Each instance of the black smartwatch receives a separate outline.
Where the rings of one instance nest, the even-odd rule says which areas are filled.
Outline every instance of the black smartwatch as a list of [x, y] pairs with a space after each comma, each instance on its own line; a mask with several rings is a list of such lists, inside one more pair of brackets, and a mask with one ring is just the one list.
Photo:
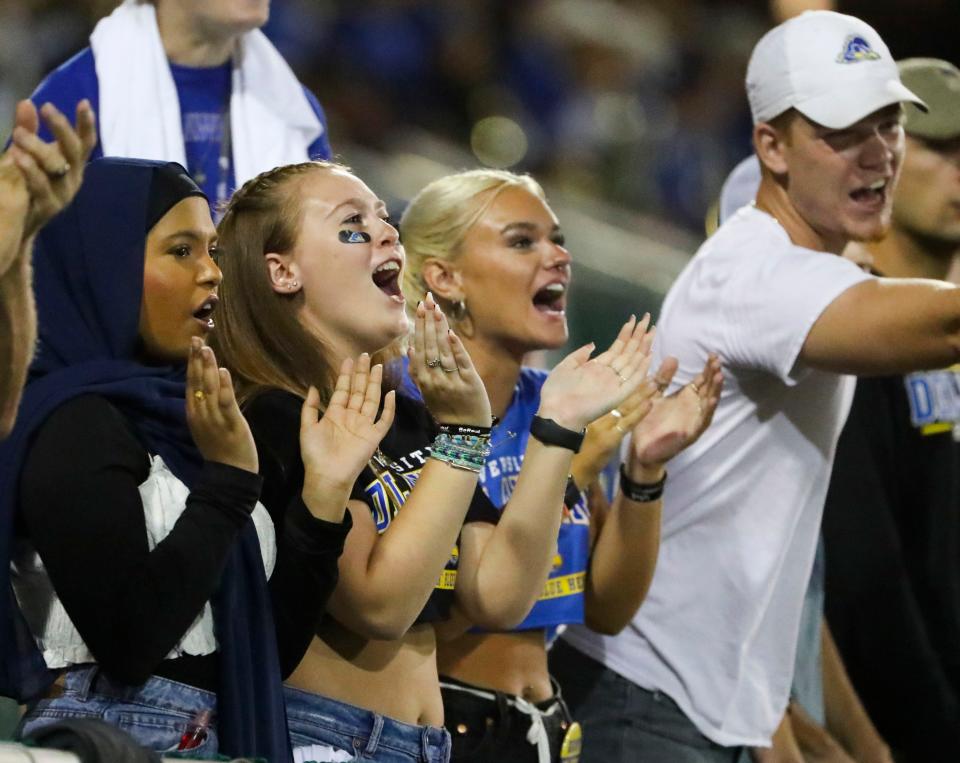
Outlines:
[[546, 445], [556, 446], [572, 450], [575, 454], [579, 451], [585, 435], [585, 429], [578, 432], [559, 425], [554, 420], [534, 415], [530, 429], [530, 434], [537, 440]]

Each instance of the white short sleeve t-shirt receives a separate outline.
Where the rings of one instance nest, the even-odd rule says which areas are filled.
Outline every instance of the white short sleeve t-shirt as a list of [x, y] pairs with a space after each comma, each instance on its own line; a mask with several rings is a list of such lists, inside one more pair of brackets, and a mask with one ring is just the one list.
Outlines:
[[852, 399], [855, 378], [802, 367], [797, 358], [811, 326], [838, 294], [871, 277], [840, 256], [796, 247], [775, 219], [752, 206], [741, 209], [703, 245], [668, 293], [658, 326], [655, 354], [679, 358], [675, 384], [687, 384], [702, 367], [710, 350], [721, 355], [726, 381], [714, 421], [698, 442], [671, 461], [664, 499], [661, 548], [651, 590], [632, 623], [616, 637], [605, 637], [581, 627], [571, 627], [563, 638], [641, 687], [668, 694], [705, 736], [722, 745], [767, 745], [787, 705], [803, 598], [810, 575], [834, 451]]

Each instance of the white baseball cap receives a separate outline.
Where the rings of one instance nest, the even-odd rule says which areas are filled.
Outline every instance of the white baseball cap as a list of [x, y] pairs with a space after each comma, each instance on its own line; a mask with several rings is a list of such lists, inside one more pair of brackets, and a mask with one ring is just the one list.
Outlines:
[[844, 129], [881, 108], [900, 102], [911, 102], [926, 110], [924, 102], [902, 84], [897, 66], [884, 42], [873, 28], [855, 17], [830, 11], [807, 11], [777, 26], [762, 37], [753, 50], [747, 69], [746, 88], [754, 123], [769, 121], [793, 107], [814, 122], [832, 129]]

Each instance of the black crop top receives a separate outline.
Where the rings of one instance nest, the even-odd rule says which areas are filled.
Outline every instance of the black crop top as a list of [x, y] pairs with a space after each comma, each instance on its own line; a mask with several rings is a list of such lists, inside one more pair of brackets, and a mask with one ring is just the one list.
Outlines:
[[[379, 534], [384, 532], [401, 509], [429, 456], [431, 445], [438, 431], [436, 424], [423, 404], [398, 391], [396, 415], [392, 426], [370, 464], [363, 470], [354, 484], [350, 498], [366, 503], [369, 507]], [[459, 544], [452, 549], [449, 560], [424, 608], [415, 621], [419, 624], [448, 620], [453, 601], [459, 553]], [[489, 500], [478, 483], [463, 523], [478, 522], [497, 524], [501, 513]]]
[[[424, 405], [398, 392], [396, 414], [391, 428], [381, 443], [380, 451], [369, 466], [365, 467], [355, 482], [350, 498], [364, 502], [369, 507], [378, 531], [383, 532], [400, 510], [429, 455], [429, 447], [437, 432], [437, 427]], [[303, 467], [299, 451], [299, 436], [301, 399], [291, 393], [279, 390], [270, 390], [259, 395], [245, 407], [245, 412], [258, 445], [264, 482], [261, 500], [274, 517], [276, 505], [302, 502]], [[453, 599], [458, 553], [455, 547], [435, 589], [415, 622], [428, 623], [448, 619]], [[496, 524], [500, 513], [478, 485], [464, 523], [478, 521]], [[308, 645], [322, 611], [313, 610], [312, 617], [300, 618], [301, 638], [293, 638], [289, 624], [282, 644], [300, 644], [299, 660]], [[295, 656], [281, 654], [282, 663], [289, 667]], [[298, 508], [296, 514], [302, 514], [307, 510]], [[285, 608], [278, 604], [277, 609], [282, 612]]]

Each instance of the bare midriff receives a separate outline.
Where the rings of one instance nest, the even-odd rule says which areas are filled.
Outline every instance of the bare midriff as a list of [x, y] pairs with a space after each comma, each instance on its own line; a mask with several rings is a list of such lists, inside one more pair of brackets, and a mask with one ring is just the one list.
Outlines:
[[553, 694], [548, 670], [544, 630], [536, 630], [480, 634], [466, 633], [450, 641], [438, 643], [437, 661], [440, 674], [480, 687], [519, 696], [531, 702], [539, 702], [550, 698]]
[[439, 689], [436, 656], [436, 640], [432, 625], [417, 625], [411, 628], [402, 639], [394, 641], [371, 640], [360, 637], [328, 618], [319, 630], [298, 667], [286, 682], [291, 687], [357, 706], [409, 724], [443, 726], [443, 709]]

